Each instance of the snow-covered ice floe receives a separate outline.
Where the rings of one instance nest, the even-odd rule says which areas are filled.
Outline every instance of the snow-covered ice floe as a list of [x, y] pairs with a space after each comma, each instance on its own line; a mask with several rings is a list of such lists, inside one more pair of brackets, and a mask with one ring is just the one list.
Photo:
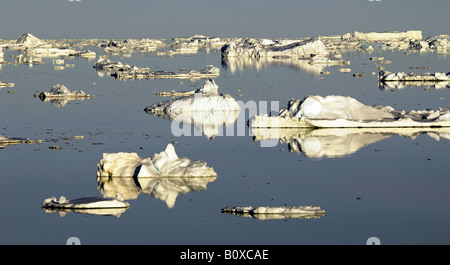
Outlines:
[[277, 41], [266, 39], [249, 39], [243, 39], [235, 40], [222, 46], [221, 50], [222, 58], [252, 58], [256, 59], [265, 58], [275, 58], [279, 59], [290, 58], [295, 58], [306, 62], [312, 65], [345, 65], [351, 63], [347, 60], [332, 58], [326, 47], [320, 39], [314, 38], [303, 40], [291, 40]]
[[282, 206], [278, 207], [262, 206], [258, 207], [246, 206], [239, 206], [237, 207], [228, 207], [221, 209], [221, 213], [233, 214], [239, 216], [250, 217], [262, 220], [285, 219], [289, 218], [302, 219], [318, 218], [324, 215], [326, 212], [319, 207], [315, 206]]
[[273, 140], [278, 140], [282, 144], [287, 144], [289, 152], [299, 153], [303, 153], [306, 157], [315, 159], [324, 157], [335, 158], [348, 156], [367, 146], [396, 135], [413, 139], [423, 134], [427, 135], [438, 142], [442, 138], [450, 140], [450, 127], [442, 127], [438, 128], [251, 128], [251, 133], [253, 136], [254, 141]]
[[212, 167], [208, 167], [206, 162], [198, 160], [192, 160], [188, 158], [179, 158], [172, 144], [168, 144], [165, 150], [150, 157], [144, 158], [139, 157], [136, 153], [127, 153], [123, 152], [115, 153], [107, 153], [103, 154], [103, 158], [98, 164], [97, 176], [98, 188], [104, 196], [112, 196], [118, 193], [125, 199], [135, 199], [141, 194], [148, 194], [165, 202], [169, 208], [173, 207], [179, 194], [185, 194], [194, 191], [205, 191], [207, 184], [216, 180], [217, 174]]
[[181, 158], [176, 154], [174, 146], [172, 144], [168, 144], [165, 150], [159, 153], [156, 153], [151, 156], [146, 158], [142, 158], [136, 153], [118, 152], [120, 153], [104, 153], [103, 158], [98, 164], [97, 177], [113, 177], [117, 176], [122, 177], [136, 177], [140, 178], [145, 177], [192, 177], [213, 176], [217, 176], [217, 174], [212, 167], [208, 167], [206, 162], [199, 160], [192, 160], [186, 157]]
[[16, 144], [27, 144], [40, 143], [43, 141], [41, 140], [32, 140], [28, 138], [20, 138], [14, 137], [12, 138], [4, 136], [5, 135], [0, 135], [0, 149], [3, 149], [9, 145]]
[[212, 65], [208, 65], [206, 68], [199, 70], [191, 70], [184, 72], [179, 73], [171, 71], [151, 71], [149, 67], [142, 68], [144, 67], [132, 66], [118, 62], [112, 61], [108, 59], [100, 58], [93, 67], [102, 74], [108, 73], [109, 74], [117, 79], [127, 80], [131, 79], [188, 79], [193, 80], [207, 78], [215, 78], [220, 76], [220, 69]]
[[171, 120], [180, 124], [192, 124], [197, 127], [209, 138], [215, 137], [219, 132], [219, 127], [233, 124], [239, 116], [241, 108], [238, 102], [230, 94], [219, 94], [217, 85], [213, 79], [208, 79], [202, 87], [190, 95], [160, 102], [146, 107], [144, 111], [152, 115]]
[[413, 73], [408, 73], [402, 72], [394, 73], [387, 71], [383, 70], [379, 72], [378, 80], [381, 81], [433, 81], [437, 82], [444, 81], [450, 81], [450, 73], [447, 74], [442, 72], [430, 73], [417, 74]]
[[42, 100], [49, 98], [57, 99], [57, 98], [61, 99], [88, 98], [94, 97], [96, 96], [87, 94], [82, 90], [76, 91], [78, 90], [71, 91], [65, 86], [61, 84], [55, 84], [51, 89], [50, 91], [46, 91], [39, 93], [37, 93], [33, 96], [38, 97]]
[[56, 197], [46, 198], [42, 204], [42, 207], [49, 208], [62, 208], [81, 209], [85, 209], [108, 208], [120, 208], [129, 207], [129, 203], [124, 201], [119, 195], [113, 198], [91, 197], [87, 197], [70, 200], [68, 200], [62, 195], [58, 200]]
[[250, 117], [249, 126], [257, 128], [294, 128], [307, 127], [330, 128], [340, 128], [397, 127], [450, 127], [450, 109], [440, 108], [436, 110], [412, 110], [407, 112], [403, 110], [396, 110], [389, 106], [371, 106], [365, 105], [355, 99], [350, 97], [333, 95], [324, 97], [317, 96], [308, 96], [301, 100], [291, 100], [288, 105], [287, 109], [281, 110], [279, 116], [270, 116], [266, 115]]
[[115, 197], [107, 198], [103, 197], [85, 197], [71, 200], [67, 200], [63, 195], [58, 199], [55, 197], [48, 198], [43, 201], [42, 206], [45, 212], [52, 213], [58, 211], [62, 217], [68, 212], [72, 212], [89, 214], [102, 215], [110, 215], [118, 217], [129, 207], [129, 203], [124, 201], [122, 197], [118, 194], [116, 194]]

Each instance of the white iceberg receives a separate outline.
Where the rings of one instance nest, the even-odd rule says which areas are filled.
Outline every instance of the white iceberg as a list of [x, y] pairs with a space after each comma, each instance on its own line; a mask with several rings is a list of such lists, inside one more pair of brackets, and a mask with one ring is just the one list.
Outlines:
[[354, 98], [343, 96], [332, 95], [327, 97], [315, 96], [308, 96], [301, 100], [291, 100], [288, 105], [288, 108], [281, 110], [279, 116], [273, 117], [266, 114], [261, 116], [253, 116], [249, 121], [250, 127], [271, 128], [289, 128], [308, 127], [331, 128], [344, 128], [353, 127], [357, 128], [378, 127], [450, 127], [450, 109], [440, 108], [436, 110], [413, 110], [406, 112], [404, 110], [398, 111], [389, 106], [368, 106], [361, 103]]
[[213, 79], [208, 79], [202, 87], [190, 95], [178, 98], [157, 103], [153, 105], [147, 106], [144, 110], [149, 114], [171, 120], [179, 123], [188, 124], [192, 124], [200, 129], [208, 138], [212, 138], [219, 133], [219, 127], [233, 124], [238, 118], [241, 108], [238, 102], [230, 94], [219, 94], [217, 85]]
[[192, 160], [185, 157], [181, 158], [176, 154], [174, 146], [172, 144], [168, 144], [165, 150], [146, 158], [142, 158], [136, 153], [128, 153], [124, 152], [114, 153], [104, 153], [103, 158], [98, 164], [97, 177], [112, 177], [116, 176], [127, 177], [136, 177], [140, 178], [151, 177], [192, 177], [213, 176], [217, 176], [217, 173], [210, 167], [208, 167], [206, 162], [198, 160]]
[[450, 81], [450, 73], [447, 74], [442, 72], [430, 73], [417, 74], [413, 73], [406, 73], [402, 72], [394, 73], [387, 71], [383, 71], [385, 70], [379, 72], [378, 80], [383, 82], [390, 81], [434, 81], [438, 82], [443, 81]]
[[300, 58], [311, 57], [311, 55], [323, 55], [325, 56], [329, 54], [324, 44], [320, 40], [316, 39], [293, 41], [286, 44], [281, 42], [263, 39], [246, 39], [242, 40], [236, 40], [222, 46], [221, 51], [223, 57], [249, 57], [253, 58], [272, 57], [291, 57]]
[[38, 46], [46, 44], [45, 41], [42, 40], [27, 32], [28, 33], [25, 33], [20, 36], [19, 37], [16, 42], [18, 44], [26, 46]]
[[281, 206], [277, 207], [263, 206], [258, 207], [246, 206], [243, 207], [240, 206], [236, 207], [228, 207], [221, 209], [222, 213], [234, 214], [239, 216], [250, 217], [262, 220], [286, 219], [288, 218], [303, 219], [318, 218], [324, 215], [326, 212], [319, 207], [315, 206]]
[[38, 97], [42, 100], [44, 100], [47, 98], [72, 99], [81, 98], [86, 98], [94, 97], [96, 96], [87, 94], [82, 90], [76, 91], [78, 90], [71, 91], [65, 86], [61, 84], [56, 84], [52, 86], [51, 90], [47, 92], [46, 91], [39, 93], [37, 93], [33, 96]]

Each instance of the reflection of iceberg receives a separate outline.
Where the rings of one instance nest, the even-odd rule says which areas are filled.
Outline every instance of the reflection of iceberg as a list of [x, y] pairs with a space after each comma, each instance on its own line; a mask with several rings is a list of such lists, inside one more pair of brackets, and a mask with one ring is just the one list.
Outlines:
[[219, 127], [225, 125], [225, 126], [233, 124], [239, 115], [240, 111], [240, 106], [236, 100], [228, 94], [218, 94], [218, 85], [211, 79], [205, 82], [204, 86], [191, 95], [157, 103], [145, 108], [146, 112], [153, 115], [171, 120], [180, 124], [192, 124], [197, 127], [201, 128], [201, 130], [208, 138], [212, 138], [219, 133]]
[[154, 197], [165, 201], [169, 208], [173, 208], [177, 196], [181, 193], [185, 194], [192, 191], [199, 191], [206, 190], [206, 185], [217, 178], [217, 173], [203, 161], [193, 160], [178, 157], [172, 144], [168, 144], [166, 150], [147, 158], [141, 158], [135, 153], [118, 153], [104, 154], [102, 160], [98, 163], [97, 180], [99, 189], [104, 196], [112, 196], [118, 193], [125, 199], [135, 199], [141, 194], [150, 194]]
[[312, 128], [252, 128], [251, 131], [255, 141], [275, 139], [279, 139], [281, 144], [287, 144], [290, 152], [302, 152], [307, 157], [311, 158], [334, 157], [332, 158], [347, 156], [356, 152], [360, 149], [374, 143], [395, 135], [412, 138], [422, 134], [426, 134], [437, 141], [441, 138], [450, 139], [450, 128], [322, 128], [318, 129]]
[[261, 220], [266, 220], [285, 219], [289, 218], [296, 219], [302, 219], [319, 218], [325, 214], [324, 210], [320, 209], [320, 207], [310, 206], [292, 206], [270, 207], [254, 207], [248, 206], [246, 207], [226, 207], [221, 210], [222, 213], [234, 214], [238, 216], [250, 217], [255, 218]]
[[224, 57], [221, 62], [223, 67], [229, 69], [233, 74], [238, 70], [242, 71], [247, 68], [251, 68], [262, 69], [274, 64], [286, 65], [287, 66], [299, 69], [306, 72], [318, 75], [323, 71], [326, 65], [320, 64], [312, 64], [307, 60], [300, 59], [296, 58], [282, 58], [264, 57], [260, 58], [244, 57]]
[[117, 195], [113, 198], [88, 197], [70, 200], [68, 200], [62, 195], [59, 200], [55, 197], [48, 198], [43, 201], [42, 207], [46, 212], [50, 213], [55, 212], [59, 210], [61, 215], [64, 216], [66, 212], [72, 212], [92, 214], [101, 215], [113, 215], [118, 217], [129, 207], [129, 203], [125, 202], [120, 196], [121, 195], [115, 194]]
[[183, 177], [153, 177], [149, 178], [135, 177], [105, 177], [97, 176], [98, 188], [104, 196], [110, 196], [116, 193], [120, 193], [126, 200], [135, 199], [142, 194], [148, 194], [155, 198], [159, 199], [165, 202], [168, 208], [173, 208], [179, 194], [186, 194], [190, 192], [198, 192], [207, 190], [207, 184], [216, 180], [216, 176]]
[[336, 95], [324, 97], [318, 96], [308, 96], [301, 100], [291, 100], [288, 105], [288, 108], [281, 111], [279, 116], [273, 117], [266, 115], [252, 117], [249, 122], [251, 127], [270, 128], [306, 127], [335, 128], [390, 127], [450, 127], [450, 109], [446, 109], [440, 108], [436, 110], [413, 110], [408, 112], [395, 110], [389, 106], [368, 106], [361, 103], [354, 98]]

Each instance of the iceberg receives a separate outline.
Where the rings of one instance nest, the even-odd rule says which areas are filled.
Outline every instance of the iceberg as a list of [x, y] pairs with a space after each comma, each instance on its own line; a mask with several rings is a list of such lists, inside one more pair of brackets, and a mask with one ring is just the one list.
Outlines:
[[258, 207], [246, 206], [239, 206], [237, 207], [228, 207], [221, 209], [222, 213], [232, 214], [240, 216], [256, 218], [262, 220], [287, 219], [287, 218], [302, 219], [319, 218], [325, 214], [325, 211], [319, 207], [315, 206], [282, 206], [278, 207], [262, 206]]
[[209, 138], [215, 137], [219, 132], [219, 127], [223, 125], [227, 126], [233, 124], [237, 119], [241, 109], [239, 104], [231, 95], [227, 94], [223, 95], [218, 93], [218, 87], [213, 79], [208, 79], [202, 87], [190, 95], [178, 98], [157, 103], [146, 107], [144, 111], [152, 115], [185, 124], [191, 124], [202, 129], [200, 130]]
[[313, 159], [317, 159], [325, 157], [334, 158], [346, 157], [355, 153], [361, 149], [377, 142], [391, 137], [396, 135], [413, 139], [420, 135], [425, 134], [438, 141], [442, 138], [450, 140], [450, 128], [444, 127], [440, 128], [251, 128], [251, 132], [254, 141], [278, 139], [281, 144], [287, 144], [289, 152], [302, 153], [307, 157]]
[[365, 105], [353, 98], [344, 96], [332, 95], [324, 97], [317, 96], [308, 96], [301, 100], [291, 100], [288, 105], [288, 108], [281, 110], [279, 116], [273, 117], [266, 114], [259, 116], [256, 115], [249, 119], [249, 126], [257, 128], [292, 128], [307, 127], [330, 128], [353, 128], [386, 127], [450, 127], [450, 109], [440, 108], [436, 110], [412, 110], [407, 112], [403, 110], [398, 111], [389, 106], [371, 106]]
[[192, 160], [185, 157], [181, 158], [176, 154], [174, 146], [172, 144], [168, 144], [165, 150], [146, 158], [142, 158], [136, 153], [128, 153], [124, 152], [114, 153], [104, 153], [103, 158], [98, 164], [97, 177], [112, 177], [116, 176], [144, 178], [157, 177], [192, 177], [213, 176], [217, 176], [217, 173], [210, 167], [208, 167], [206, 162], [198, 160]]
[[98, 188], [104, 196], [112, 196], [118, 193], [126, 199], [135, 199], [141, 194], [149, 194], [155, 198], [164, 201], [169, 208], [174, 207], [177, 198], [179, 194], [185, 194], [194, 191], [201, 191], [206, 190], [207, 184], [214, 181], [217, 177], [217, 173], [203, 161], [186, 158], [179, 158], [172, 144], [168, 144], [165, 150], [150, 157], [144, 158], [139, 157], [136, 153], [127, 153], [123, 152], [115, 153], [104, 153], [102, 159], [98, 164], [97, 176]]
[[382, 82], [391, 81], [433, 81], [437, 82], [446, 81], [450, 81], [450, 73], [447, 74], [442, 72], [417, 74], [413, 73], [406, 73], [402, 72], [394, 73], [387, 71], [383, 70], [379, 72], [378, 80]]
[[82, 90], [76, 91], [78, 90], [71, 91], [65, 86], [61, 84], [56, 84], [52, 86], [51, 90], [47, 92], [46, 91], [39, 93], [37, 93], [33, 96], [39, 98], [44, 101], [44, 100], [48, 98], [51, 99], [71, 99], [84, 98], [88, 98], [94, 97], [96, 96], [87, 94]]
[[150, 68], [144, 68], [136, 66], [131, 66], [127, 64], [123, 64], [122, 62], [115, 62], [108, 59], [100, 58], [93, 67], [98, 71], [110, 74], [117, 79], [127, 80], [130, 79], [167, 79], [171, 78], [186, 79], [194, 80], [204, 78], [214, 78], [220, 76], [220, 69], [212, 65], [209, 65], [205, 68], [199, 71], [195, 70], [191, 70], [185, 73], [179, 73], [171, 71], [151, 71]]
[[311, 57], [311, 55], [329, 55], [324, 44], [320, 40], [316, 39], [293, 41], [286, 43], [264, 39], [246, 39], [242, 40], [237, 40], [223, 45], [221, 49], [222, 57], [248, 57], [252, 58], [271, 57], [286, 58], [290, 57], [301, 58]]
[[27, 32], [28, 33], [25, 33], [20, 36], [19, 37], [16, 42], [17, 44], [27, 46], [38, 46], [46, 44], [45, 41], [42, 40]]

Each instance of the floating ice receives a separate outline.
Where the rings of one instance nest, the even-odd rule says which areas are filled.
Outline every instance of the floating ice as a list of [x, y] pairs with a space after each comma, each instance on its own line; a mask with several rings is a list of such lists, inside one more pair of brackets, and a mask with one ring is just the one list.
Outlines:
[[61, 84], [55, 84], [49, 92], [45, 92], [37, 93], [33, 96], [38, 97], [42, 100], [43, 100], [47, 98], [62, 98], [66, 99], [79, 98], [86, 98], [95, 97], [94, 95], [90, 95], [85, 93], [83, 90], [77, 91], [78, 90], [71, 91], [65, 86]]
[[5, 83], [0, 80], [0, 89], [6, 87], [13, 87], [16, 85], [13, 83]]
[[378, 80], [382, 82], [391, 81], [433, 81], [437, 82], [444, 81], [450, 81], [450, 73], [447, 74], [442, 72], [417, 74], [413, 73], [406, 73], [402, 72], [394, 73], [387, 71], [383, 70], [379, 72]]
[[129, 203], [125, 202], [118, 194], [116, 197], [112, 198], [90, 197], [80, 198], [78, 199], [68, 200], [62, 195], [58, 200], [56, 197], [46, 198], [42, 204], [42, 207], [47, 208], [56, 208], [79, 209], [91, 209], [114, 208], [124, 208], [129, 207]]
[[148, 106], [144, 110], [149, 114], [174, 121], [180, 124], [192, 124], [197, 127], [201, 128], [201, 130], [208, 138], [212, 138], [219, 133], [219, 127], [225, 125], [230, 125], [234, 123], [238, 117], [241, 109], [239, 104], [233, 97], [228, 94], [218, 94], [218, 87], [214, 80], [210, 79], [204, 82], [206, 83], [201, 88], [197, 90], [191, 95], [161, 102]]
[[98, 164], [97, 176], [100, 177], [115, 176], [130, 177], [136, 177], [140, 178], [145, 177], [192, 177], [213, 176], [217, 176], [217, 173], [211, 167], [207, 167], [207, 163], [199, 160], [192, 160], [186, 157], [180, 158], [178, 157], [172, 144], [168, 144], [165, 150], [160, 153], [156, 153], [152, 156], [147, 158], [142, 158], [136, 153], [127, 153], [123, 152], [117, 153], [104, 153], [103, 158]]
[[287, 44], [265, 39], [245, 39], [243, 40], [237, 40], [226, 44], [221, 48], [222, 56], [225, 57], [248, 57], [252, 58], [271, 57], [289, 57], [302, 58], [311, 57], [311, 55], [321, 55], [325, 56], [329, 54], [324, 44], [319, 40], [315, 39], [299, 41], [293, 41]]
[[326, 213], [320, 207], [312, 206], [290, 206], [272, 207], [266, 206], [258, 207], [247, 206], [243, 207], [227, 207], [222, 209], [221, 212], [224, 213], [234, 214], [240, 216], [251, 217], [256, 218], [262, 220], [283, 219], [290, 218], [303, 219], [318, 218]]
[[450, 127], [450, 109], [440, 108], [436, 110], [413, 110], [406, 113], [404, 110], [398, 111], [389, 106], [368, 106], [361, 103], [355, 99], [350, 97], [332, 95], [327, 97], [315, 96], [308, 96], [301, 100], [291, 100], [288, 105], [288, 108], [280, 111], [280, 115], [276, 117], [271, 117], [267, 115], [252, 117], [249, 122], [251, 127], [270, 128], [311, 127], [330, 128], [353, 127], [359, 128], [368, 127]]
[[220, 76], [220, 69], [211, 65], [209, 65], [205, 68], [199, 71], [195, 70], [191, 70], [185, 73], [178, 73], [170, 71], [150, 71], [150, 68], [144, 68], [135, 66], [131, 66], [127, 64], [123, 64], [122, 62], [115, 62], [108, 59], [100, 58], [93, 67], [98, 71], [105, 72], [110, 74], [116, 78], [125, 80], [130, 79], [167, 79], [171, 78], [186, 79], [190, 79], [192, 80], [204, 78], [214, 78]]

